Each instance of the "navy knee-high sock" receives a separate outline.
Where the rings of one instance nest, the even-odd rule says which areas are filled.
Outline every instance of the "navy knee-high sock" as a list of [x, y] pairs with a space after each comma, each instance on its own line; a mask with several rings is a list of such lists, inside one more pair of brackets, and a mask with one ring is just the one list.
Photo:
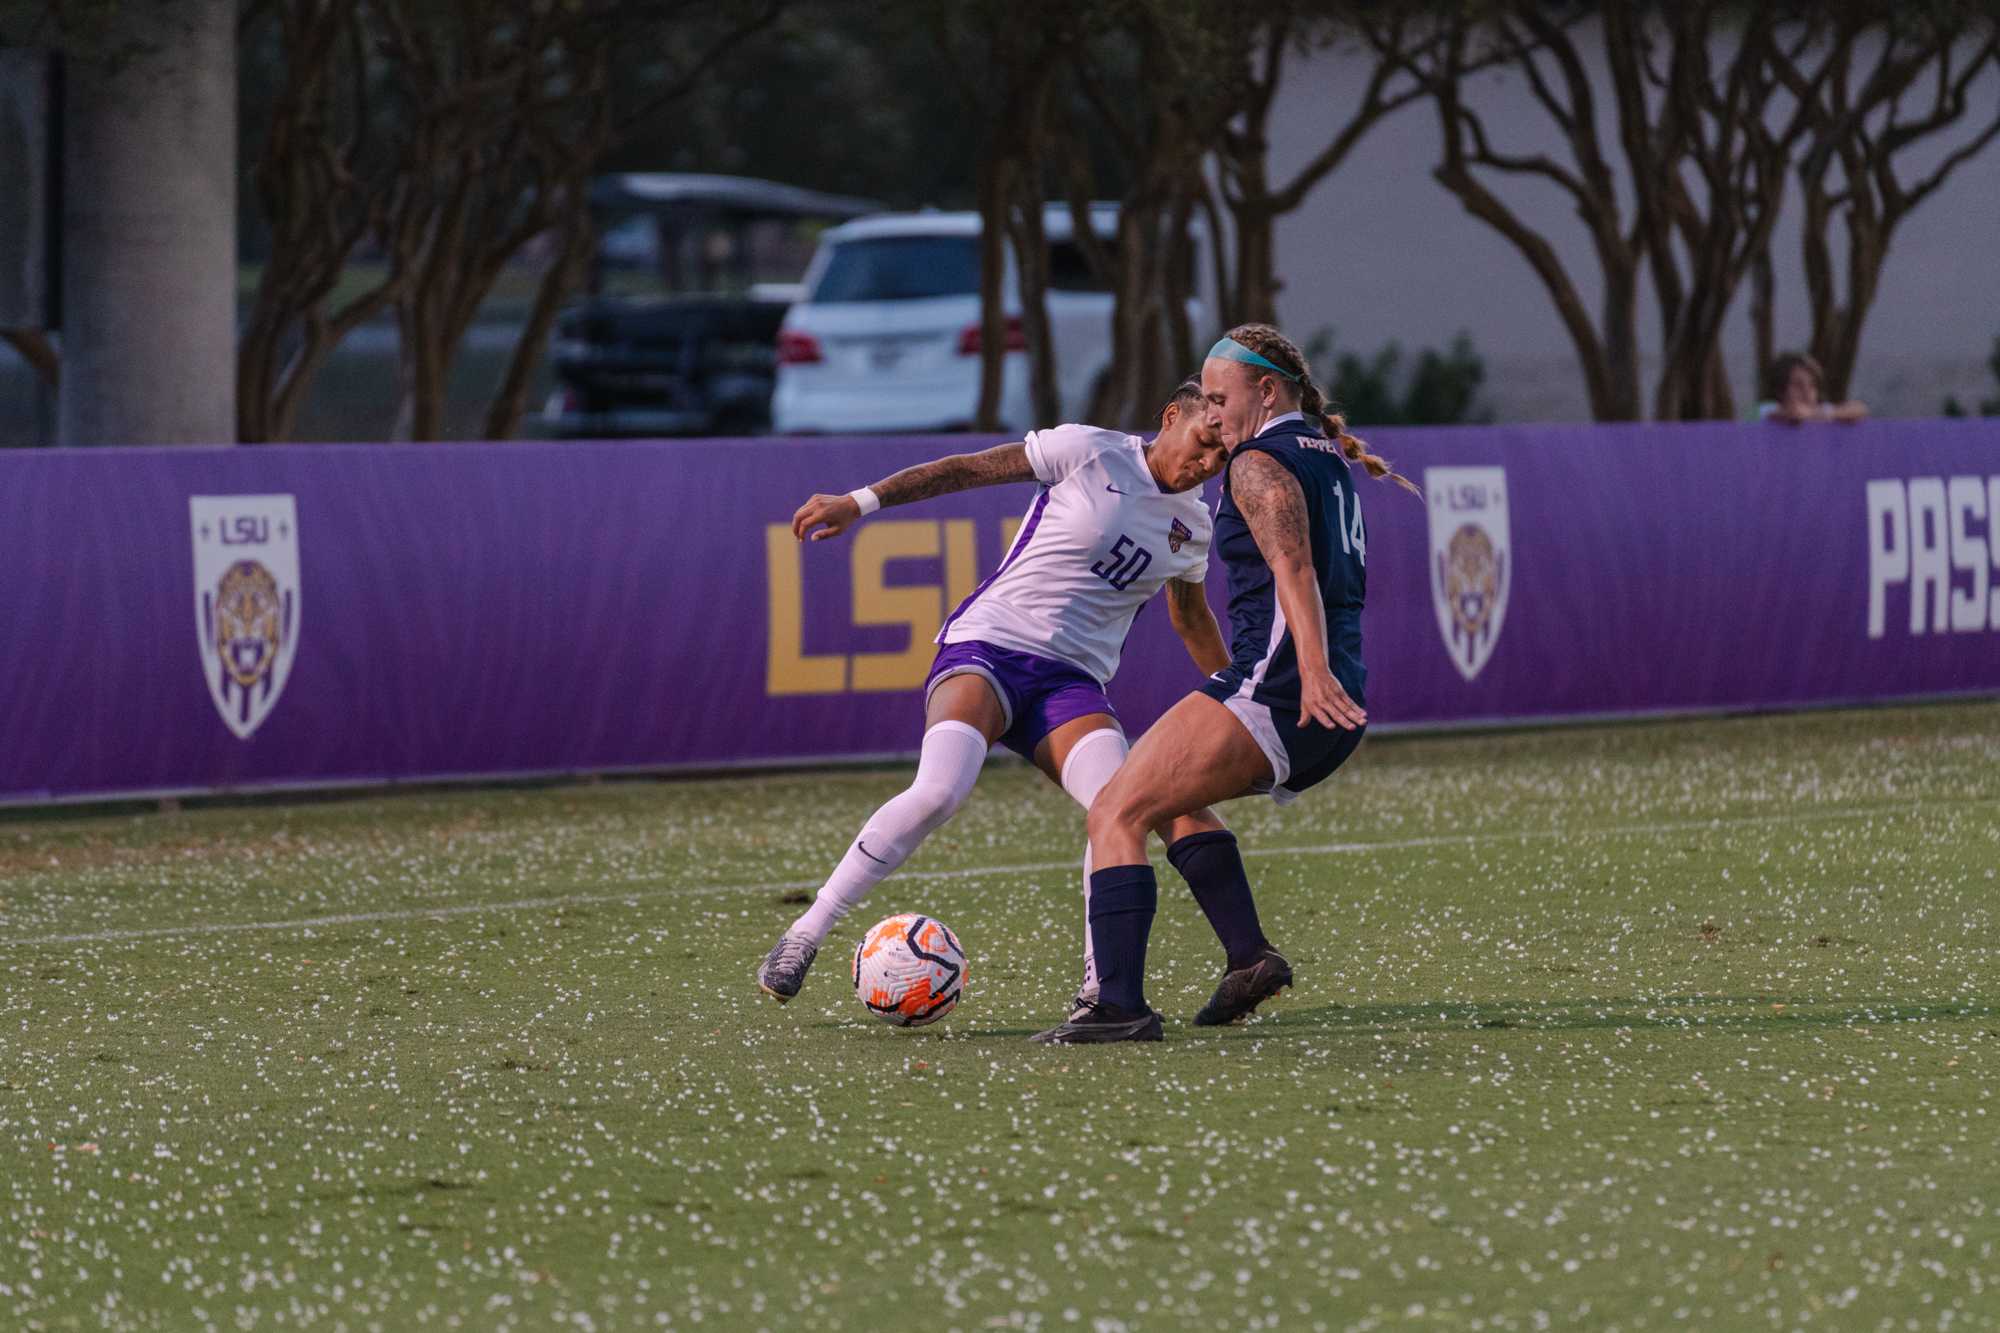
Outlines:
[[1088, 915], [1101, 1001], [1138, 1014], [1147, 1008], [1143, 993], [1145, 957], [1150, 927], [1156, 910], [1157, 890], [1155, 874], [1150, 865], [1125, 865], [1096, 870], [1092, 875]]
[[1248, 966], [1271, 946], [1263, 933], [1236, 838], [1228, 830], [1195, 833], [1174, 841], [1168, 849], [1168, 859], [1186, 880], [1225, 950], [1229, 970]]

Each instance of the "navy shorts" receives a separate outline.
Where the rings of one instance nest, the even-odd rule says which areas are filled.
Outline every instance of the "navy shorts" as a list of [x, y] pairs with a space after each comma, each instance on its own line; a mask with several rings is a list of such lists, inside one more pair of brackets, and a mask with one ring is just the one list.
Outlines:
[[1068, 663], [975, 640], [941, 645], [925, 685], [925, 703], [942, 680], [970, 673], [986, 680], [1000, 701], [1006, 726], [999, 742], [1031, 762], [1037, 745], [1053, 730], [1074, 719], [1096, 713], [1117, 717], [1101, 686], [1091, 675]]
[[1301, 728], [1298, 710], [1256, 701], [1244, 687], [1243, 672], [1228, 667], [1200, 687], [1202, 692], [1224, 704], [1250, 734], [1271, 764], [1273, 781], [1264, 791], [1282, 806], [1290, 803], [1307, 790], [1327, 778], [1353, 754], [1367, 728], [1350, 731], [1312, 721]]

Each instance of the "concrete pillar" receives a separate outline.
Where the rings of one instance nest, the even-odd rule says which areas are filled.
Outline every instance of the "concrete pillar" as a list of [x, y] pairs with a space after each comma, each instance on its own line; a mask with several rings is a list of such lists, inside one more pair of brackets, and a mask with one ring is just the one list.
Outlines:
[[235, 440], [236, 241], [236, 59], [233, 0], [154, 0], [118, 8], [119, 40], [105, 43], [109, 58], [71, 57], [66, 68], [64, 107], [62, 334], [59, 441], [71, 445], [229, 443]]

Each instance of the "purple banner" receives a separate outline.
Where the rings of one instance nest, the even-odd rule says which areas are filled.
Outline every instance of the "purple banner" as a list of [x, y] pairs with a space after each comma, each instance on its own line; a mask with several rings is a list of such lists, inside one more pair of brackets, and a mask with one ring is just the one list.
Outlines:
[[[789, 514], [813, 490], [843, 491], [920, 460], [981, 442], [954, 437], [848, 440], [110, 450], [0, 453], [0, 801], [795, 761], [912, 753], [920, 736], [920, 688], [940, 619], [999, 560], [1033, 488], [977, 492], [877, 515], [843, 538], [802, 547], [789, 536]], [[1450, 725], [2000, 692], [2000, 422], [1928, 421], [1794, 429], [1754, 425], [1379, 430], [1370, 442], [1426, 487], [1422, 500], [1385, 485], [1367, 486], [1369, 708], [1377, 725]], [[1111, 695], [1134, 734], [1198, 679], [1161, 608], [1142, 612]]]

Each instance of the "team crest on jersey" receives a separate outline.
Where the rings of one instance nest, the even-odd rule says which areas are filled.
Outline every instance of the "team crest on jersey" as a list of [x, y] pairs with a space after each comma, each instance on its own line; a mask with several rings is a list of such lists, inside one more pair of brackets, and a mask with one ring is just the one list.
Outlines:
[[1494, 467], [1425, 468], [1424, 488], [1429, 504], [1430, 570], [1434, 604], [1442, 639], [1455, 667], [1467, 681], [1474, 679], [1489, 661], [1503, 626], [1511, 581], [1511, 554], [1505, 469]]
[[1171, 522], [1168, 541], [1171, 552], [1178, 553], [1186, 542], [1192, 539], [1194, 533], [1178, 518], [1174, 518]]
[[275, 708], [296, 658], [300, 623], [300, 569], [295, 497], [284, 495], [191, 496], [189, 500], [194, 557], [195, 617], [202, 669], [212, 699], [225, 724], [239, 739], [248, 739]]

